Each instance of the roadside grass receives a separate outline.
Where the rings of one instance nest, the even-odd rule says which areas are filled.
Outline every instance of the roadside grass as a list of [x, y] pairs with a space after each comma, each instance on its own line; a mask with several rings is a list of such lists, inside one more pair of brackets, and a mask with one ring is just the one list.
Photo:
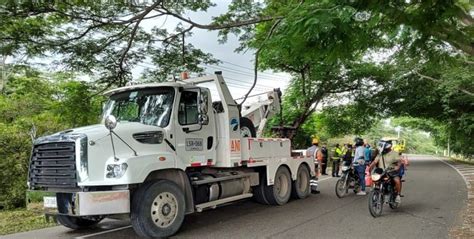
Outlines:
[[474, 161], [468, 160], [463, 160], [451, 157], [450, 160], [460, 163], [464, 164], [473, 165], [474, 165]]
[[52, 218], [47, 222], [42, 209], [42, 203], [32, 203], [29, 205], [29, 209], [24, 208], [18, 209], [8, 210], [4, 210], [0, 211], [0, 235], [4, 235], [14, 233], [27, 231], [49, 227], [58, 225]]

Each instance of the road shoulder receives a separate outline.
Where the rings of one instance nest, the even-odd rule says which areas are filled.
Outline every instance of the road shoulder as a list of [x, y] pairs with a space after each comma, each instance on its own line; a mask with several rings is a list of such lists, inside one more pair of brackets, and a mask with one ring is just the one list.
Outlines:
[[466, 209], [461, 211], [460, 219], [461, 223], [457, 226], [452, 228], [449, 233], [451, 238], [474, 238], [474, 189], [472, 186], [474, 183], [474, 165], [464, 164], [460, 162], [451, 160], [444, 158], [439, 159], [457, 171], [463, 178], [466, 184], [467, 188]]

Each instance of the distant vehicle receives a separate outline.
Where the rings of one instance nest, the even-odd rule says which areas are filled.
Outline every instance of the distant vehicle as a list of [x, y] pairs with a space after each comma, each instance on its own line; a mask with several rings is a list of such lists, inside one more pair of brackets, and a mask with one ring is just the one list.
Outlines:
[[[310, 193], [310, 179], [314, 174], [314, 163], [310, 157], [302, 156], [292, 157], [290, 140], [282, 138], [255, 138], [256, 130], [251, 120], [241, 116], [238, 105], [232, 97], [220, 71], [213, 75], [181, 81], [127, 86], [105, 92], [109, 99], [104, 108], [102, 125], [94, 125], [68, 130], [39, 138], [35, 140], [29, 167], [29, 190], [52, 192], [53, 196], [44, 197], [44, 204], [47, 214], [55, 214], [62, 225], [77, 230], [97, 224], [105, 217], [129, 218], [136, 233], [144, 237], [169, 237], [178, 231], [186, 214], [215, 208], [219, 205], [251, 197], [261, 203], [273, 205], [284, 205], [292, 194], [294, 198], [306, 198]], [[198, 84], [209, 82], [215, 83], [221, 101], [212, 102], [210, 90]], [[274, 105], [272, 100], [253, 109]], [[264, 119], [269, 115], [267, 111], [259, 118]], [[246, 115], [256, 111], [249, 108]]]
[[404, 153], [406, 150], [406, 140], [402, 138], [386, 137], [382, 138], [383, 141], [387, 141], [387, 142], [391, 141], [393, 146], [393, 150], [400, 153]]

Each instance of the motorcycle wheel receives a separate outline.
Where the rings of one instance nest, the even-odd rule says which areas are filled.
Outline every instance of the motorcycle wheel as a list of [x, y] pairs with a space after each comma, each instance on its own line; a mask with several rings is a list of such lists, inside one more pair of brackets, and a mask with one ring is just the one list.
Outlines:
[[336, 183], [335, 187], [335, 191], [338, 198], [342, 198], [347, 194], [348, 190], [348, 186], [345, 182], [345, 177], [341, 177]]
[[375, 218], [380, 216], [382, 214], [383, 208], [383, 197], [382, 193], [378, 190], [372, 190], [369, 194], [369, 199], [368, 203], [369, 209], [370, 214]]
[[395, 202], [395, 198], [396, 196], [392, 194], [391, 198], [390, 199], [389, 205], [391, 209], [397, 209], [399, 207], [399, 203]]

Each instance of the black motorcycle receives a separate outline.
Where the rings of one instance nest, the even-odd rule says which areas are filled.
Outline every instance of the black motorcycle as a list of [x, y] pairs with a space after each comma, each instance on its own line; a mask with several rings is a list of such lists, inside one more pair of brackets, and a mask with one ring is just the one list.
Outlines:
[[337, 197], [341, 198], [347, 195], [350, 189], [354, 189], [354, 193], [358, 192], [360, 188], [359, 177], [356, 171], [353, 166], [352, 167], [351, 161], [343, 161], [343, 164], [341, 168], [342, 170], [342, 174], [341, 178], [337, 181], [335, 186], [335, 190]]
[[399, 207], [399, 203], [396, 202], [397, 193], [395, 190], [395, 184], [393, 180], [394, 177], [397, 176], [397, 172], [389, 169], [384, 171], [381, 167], [374, 170], [371, 176], [374, 186], [369, 195], [369, 200], [368, 204], [370, 213], [373, 217], [377, 217], [382, 214], [383, 206], [385, 203], [389, 204], [390, 208], [395, 209]]

